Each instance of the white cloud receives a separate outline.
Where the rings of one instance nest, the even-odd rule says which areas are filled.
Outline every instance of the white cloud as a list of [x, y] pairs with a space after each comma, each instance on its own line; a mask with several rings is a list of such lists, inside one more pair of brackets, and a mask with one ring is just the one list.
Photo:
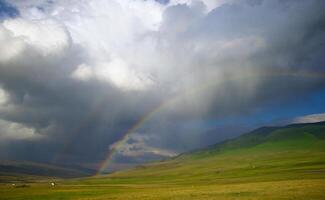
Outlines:
[[118, 155], [121, 155], [129, 157], [134, 157], [134, 158], [143, 156], [147, 154], [152, 154], [156, 156], [171, 157], [178, 155], [178, 153], [167, 149], [159, 148], [151, 146], [148, 144], [152, 138], [153, 136], [142, 135], [135, 133], [126, 136], [125, 140], [123, 140], [124, 142], [116, 147], [116, 145], [112, 144], [111, 147], [117, 148]]
[[12, 35], [9, 30], [8, 30], [0, 24], [0, 53], [1, 51], [0, 58], [0, 62], [5, 62], [13, 60], [15, 58], [23, 52], [26, 48], [26, 46], [22, 39], [15, 39]]
[[[5, 24], [8, 27], [17, 35], [28, 35], [27, 41], [37, 47], [42, 48], [43, 51], [49, 49], [54, 50], [56, 45], [63, 44], [66, 40], [56, 28], [61, 26], [52, 27], [54, 23], [52, 19], [60, 21], [71, 37], [74, 44], [80, 46], [84, 52], [87, 67], [80, 65], [75, 70], [71, 76], [75, 78], [78, 77], [85, 80], [92, 76], [112, 83], [119, 88], [129, 90], [142, 90], [148, 87], [151, 83], [150, 76], [147, 72], [143, 72], [143, 66], [137, 65], [128, 59], [139, 60], [132, 55], [137, 53], [134, 48], [140, 45], [139, 39], [149, 32], [158, 30], [162, 18], [163, 6], [155, 1], [130, 0], [112, 1], [97, 0], [95, 1], [55, 1], [49, 9], [42, 1], [35, 1], [28, 5], [16, 1], [16, 3], [26, 18], [33, 19], [33, 28], [28, 27], [30, 24], [23, 20], [14, 23], [10, 21]], [[35, 9], [30, 9], [37, 5], [42, 5], [45, 10], [39, 10], [35, 15]], [[45, 36], [45, 39], [38, 41]], [[58, 48], [58, 52], [63, 51]], [[139, 58], [143, 60], [146, 58]], [[140, 55], [146, 57], [146, 55]]]
[[[182, 34], [191, 34], [192, 28], [199, 25], [207, 14], [202, 12], [200, 1], [172, 1], [167, 5], [162, 5], [153, 0], [147, 1], [138, 0], [106, 1], [102, 0], [84, 1], [65, 1], [59, 0], [49, 4], [44, 1], [34, 1], [27, 4], [18, 1], [14, 1], [22, 13], [23, 18], [12, 19], [4, 22], [3, 26], [12, 33], [12, 38], [23, 43], [21, 48], [16, 47], [9, 51], [9, 57], [16, 52], [28, 55], [25, 49], [30, 50], [30, 45], [42, 55], [67, 55], [67, 49], [72, 45], [76, 48], [80, 48], [83, 54], [71, 71], [71, 78], [85, 81], [93, 78], [106, 81], [123, 90], [150, 90], [156, 87], [167, 89], [172, 93], [178, 90], [185, 90], [199, 84], [202, 78], [216, 79], [215, 72], [226, 68], [230, 65], [235, 66], [239, 60], [241, 65], [245, 65], [246, 58], [264, 48], [262, 36], [245, 36], [231, 38], [215, 37], [204, 40], [193, 35], [189, 37]], [[207, 0], [203, 2], [210, 7], [209, 11], [223, 3], [223, 1], [212, 1]], [[181, 3], [185, 3], [189, 5], [177, 7]], [[246, 50], [246, 46], [250, 46], [250, 50]], [[205, 33], [206, 29], [199, 32]], [[232, 60], [230, 64], [226, 62]]]
[[0, 108], [1, 106], [1, 105], [5, 104], [8, 100], [8, 95], [5, 90], [3, 90], [0, 86]]
[[79, 65], [72, 73], [71, 76], [76, 79], [84, 81], [88, 81], [93, 75], [93, 71], [92, 71], [91, 67], [85, 64], [83, 64]]
[[30, 127], [28, 127], [22, 124], [17, 123], [4, 120], [0, 119], [0, 137], [1, 141], [10, 140], [23, 140], [38, 139], [42, 137], [38, 134], [37, 134], [35, 129]]
[[116, 86], [122, 89], [124, 89], [129, 90], [127, 89], [136, 90], [144, 90], [154, 83], [152, 81], [149, 76], [138, 71], [135, 71], [127, 65], [127, 63], [121, 59], [117, 58], [114, 58], [111, 62], [105, 63], [99, 63], [95, 68], [95, 73], [97, 77], [101, 79], [110, 81]]
[[3, 27], [11, 32], [13, 38], [18, 38], [39, 51], [42, 55], [61, 54], [69, 45], [69, 36], [63, 27], [56, 22], [52, 20], [27, 20], [19, 18], [15, 19], [11, 19], [3, 21]]
[[313, 123], [325, 121], [325, 113], [318, 113], [320, 114], [315, 114], [303, 116], [295, 118], [292, 122], [295, 123]]
[[226, 3], [232, 3], [236, 1], [237, 0], [201, 0], [203, 1], [197, 0], [170, 0], [170, 5], [185, 4], [189, 5], [194, 4], [199, 2], [203, 2], [206, 7], [207, 11], [208, 12], [209, 12], [214, 9]]

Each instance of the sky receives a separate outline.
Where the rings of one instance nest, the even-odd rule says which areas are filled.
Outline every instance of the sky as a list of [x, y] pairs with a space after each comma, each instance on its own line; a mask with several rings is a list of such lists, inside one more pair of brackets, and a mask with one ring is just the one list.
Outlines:
[[213, 144], [262, 126], [276, 126], [294, 123], [325, 121], [325, 1], [319, 0], [86, 0], [0, 0], [0, 160], [23, 160], [60, 164], [80, 165], [102, 170], [115, 169], [130, 165], [171, 157], [183, 152]]

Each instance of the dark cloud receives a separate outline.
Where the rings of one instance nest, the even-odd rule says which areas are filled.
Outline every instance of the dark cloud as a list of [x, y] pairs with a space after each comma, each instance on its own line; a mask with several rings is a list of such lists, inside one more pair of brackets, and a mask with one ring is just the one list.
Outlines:
[[[110, 146], [123, 138], [130, 128], [151, 111], [155, 111], [125, 142], [114, 157], [117, 163], [138, 162], [169, 156], [187, 150], [204, 146], [236, 135], [245, 130], [249, 130], [252, 126], [222, 124], [209, 128], [204, 122], [210, 119], [221, 120], [226, 117], [245, 115], [306, 96], [325, 87], [324, 70], [325, 18], [323, 1], [245, 1], [232, 2], [210, 9], [207, 1], [179, 4], [175, 1], [157, 3], [153, 1], [131, 2], [134, 7], [114, 1], [105, 2], [95, 1], [91, 7], [89, 3], [54, 1], [50, 3], [41, 0], [26, 2], [13, 1], [13, 9], [20, 13], [21, 17], [5, 20], [0, 26], [0, 137], [0, 157], [7, 159], [22, 159], [62, 163], [97, 163], [106, 157]], [[150, 12], [139, 12], [133, 7], [150, 10]]]

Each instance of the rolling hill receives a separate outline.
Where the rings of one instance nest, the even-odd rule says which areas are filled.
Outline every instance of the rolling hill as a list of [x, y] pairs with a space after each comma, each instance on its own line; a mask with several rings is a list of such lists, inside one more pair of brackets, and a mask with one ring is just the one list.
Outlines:
[[[282, 127], [262, 127], [240, 136], [236, 138], [224, 141], [200, 150], [196, 150], [179, 155], [181, 156], [194, 154], [201, 153], [218, 153], [231, 150], [250, 148], [251, 147], [268, 144], [280, 150], [278, 145], [282, 143], [284, 148], [290, 149], [294, 147], [299, 149], [303, 149], [309, 146], [311, 142], [322, 143], [325, 138], [325, 122], [317, 122], [319, 123], [297, 124], [293, 124]], [[288, 141], [289, 145], [285, 145]]]
[[143, 165], [132, 169], [111, 174], [79, 179], [72, 179], [59, 182], [57, 186], [52, 188], [46, 183], [31, 184], [31, 187], [18, 189], [7, 185], [1, 186], [0, 190], [4, 199], [116, 199], [229, 199], [325, 199], [324, 187], [325, 183], [325, 122], [309, 124], [295, 124], [282, 127], [263, 127], [230, 140], [198, 150], [182, 154], [170, 160]]

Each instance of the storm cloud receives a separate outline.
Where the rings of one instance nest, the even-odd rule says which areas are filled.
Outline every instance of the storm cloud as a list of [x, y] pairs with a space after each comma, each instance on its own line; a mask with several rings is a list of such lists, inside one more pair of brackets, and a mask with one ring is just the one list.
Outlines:
[[[222, 121], [225, 117], [245, 116], [277, 104], [286, 103], [325, 89], [325, 56], [325, 2], [321, 0], [272, 0], [268, 1], [256, 0], [223, 1], [211, 0], [172, 0], [168, 1], [116, 0], [69, 1], [59, 0], [50, 1], [40, 0], [21, 1], [12, 0], [0, 4], [7, 6], [0, 25], [0, 154], [3, 159], [20, 159], [59, 163], [77, 163], [81, 164], [98, 163], [105, 159], [111, 145], [119, 141], [132, 126], [145, 116], [152, 113], [138, 129], [125, 138], [125, 142], [115, 155], [115, 163], [141, 162], [155, 158], [172, 156], [184, 151], [214, 143], [227, 137], [217, 130], [212, 137], [210, 128], [206, 121]], [[239, 134], [237, 130], [229, 133], [229, 137]]]

